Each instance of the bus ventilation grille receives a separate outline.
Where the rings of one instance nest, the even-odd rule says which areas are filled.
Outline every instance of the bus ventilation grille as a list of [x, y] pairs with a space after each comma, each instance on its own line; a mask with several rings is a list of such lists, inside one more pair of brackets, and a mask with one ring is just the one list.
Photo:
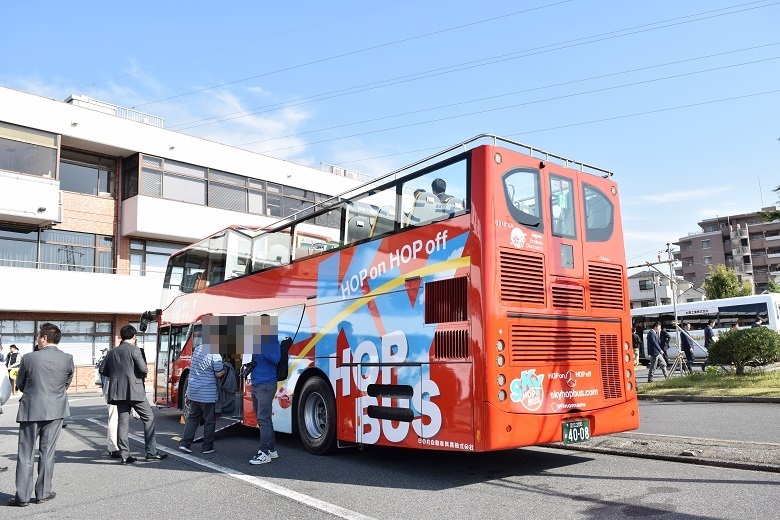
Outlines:
[[467, 321], [467, 277], [460, 277], [451, 279], [441, 280], [425, 283], [425, 324]]
[[615, 309], [624, 309], [623, 292], [623, 272], [620, 266], [588, 265], [588, 271], [590, 282], [590, 304], [591, 308]]
[[582, 287], [570, 286], [552, 286], [553, 308], [584, 309], [584, 290]]
[[524, 304], [534, 304], [545, 307], [545, 282], [544, 261], [543, 257], [520, 252], [516, 250], [503, 248], [499, 249], [500, 261], [500, 296], [502, 301], [506, 302]]
[[604, 399], [616, 399], [622, 397], [622, 381], [620, 369], [620, 353], [618, 343], [618, 339], [616, 335], [600, 335], [599, 339], [601, 360], [600, 367], [603, 393]]
[[526, 326], [512, 324], [511, 329], [511, 352], [510, 367], [530, 363], [546, 363], [597, 362], [597, 356], [596, 329], [572, 328], [563, 328], [539, 326]]
[[434, 357], [437, 359], [468, 359], [468, 334], [467, 330], [441, 330], [435, 332], [434, 341]]

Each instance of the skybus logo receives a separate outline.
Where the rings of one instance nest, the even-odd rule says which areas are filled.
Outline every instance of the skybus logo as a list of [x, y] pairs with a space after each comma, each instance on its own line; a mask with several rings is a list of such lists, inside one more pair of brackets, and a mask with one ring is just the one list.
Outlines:
[[544, 374], [535, 374], [535, 369], [521, 371], [521, 379], [514, 379], [510, 385], [510, 397], [513, 402], [519, 402], [525, 408], [530, 411], [534, 411], [539, 410], [542, 406], [544, 397], [543, 392], [543, 383]]

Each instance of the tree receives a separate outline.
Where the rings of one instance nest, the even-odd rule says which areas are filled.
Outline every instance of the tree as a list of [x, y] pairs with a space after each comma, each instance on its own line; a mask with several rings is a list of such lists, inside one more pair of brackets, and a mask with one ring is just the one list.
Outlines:
[[712, 344], [709, 349], [708, 363], [715, 365], [727, 364], [735, 366], [737, 376], [744, 374], [745, 366], [749, 365], [763, 366], [780, 360], [780, 334], [766, 327], [758, 327], [725, 331], [720, 334], [717, 341]]
[[747, 296], [752, 294], [752, 285], [748, 282], [744, 282], [740, 284], [739, 280], [734, 270], [726, 267], [725, 265], [720, 264], [710, 268], [710, 271], [704, 283], [705, 296], [708, 300], [741, 296]]
[[[776, 210], [772, 211], [765, 212], [763, 211], [759, 212], [759, 216], [766, 222], [774, 221], [776, 220], [780, 220], [780, 211]], [[780, 194], [780, 186], [779, 186], [772, 191]]]
[[770, 279], [766, 286], [765, 292], [769, 293], [780, 293], [780, 285], [776, 282], [774, 280]]

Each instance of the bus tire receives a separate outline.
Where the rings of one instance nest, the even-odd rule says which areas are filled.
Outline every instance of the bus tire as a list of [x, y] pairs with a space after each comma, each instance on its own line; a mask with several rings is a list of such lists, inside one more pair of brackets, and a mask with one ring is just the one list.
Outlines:
[[309, 452], [319, 455], [331, 453], [336, 449], [336, 411], [335, 400], [330, 386], [320, 376], [314, 376], [307, 380], [300, 391], [296, 413], [296, 422], [299, 435], [304, 445]]
[[185, 377], [179, 387], [178, 401], [179, 407], [182, 411], [182, 416], [185, 420], [189, 415], [191, 408], [191, 401], [186, 398], [186, 393], [188, 385], [188, 377]]

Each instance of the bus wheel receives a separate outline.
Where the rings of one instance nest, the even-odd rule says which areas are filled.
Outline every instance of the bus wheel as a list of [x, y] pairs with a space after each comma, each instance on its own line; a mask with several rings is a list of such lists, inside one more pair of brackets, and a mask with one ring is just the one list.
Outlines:
[[299, 435], [306, 449], [312, 453], [320, 455], [333, 452], [336, 447], [336, 412], [335, 401], [329, 386], [322, 378], [316, 376], [307, 380], [300, 392], [296, 414]]
[[185, 420], [189, 416], [192, 404], [190, 400], [186, 396], [187, 389], [188, 385], [188, 378], [185, 378], [180, 387], [178, 397], [179, 408], [182, 410], [182, 416]]

